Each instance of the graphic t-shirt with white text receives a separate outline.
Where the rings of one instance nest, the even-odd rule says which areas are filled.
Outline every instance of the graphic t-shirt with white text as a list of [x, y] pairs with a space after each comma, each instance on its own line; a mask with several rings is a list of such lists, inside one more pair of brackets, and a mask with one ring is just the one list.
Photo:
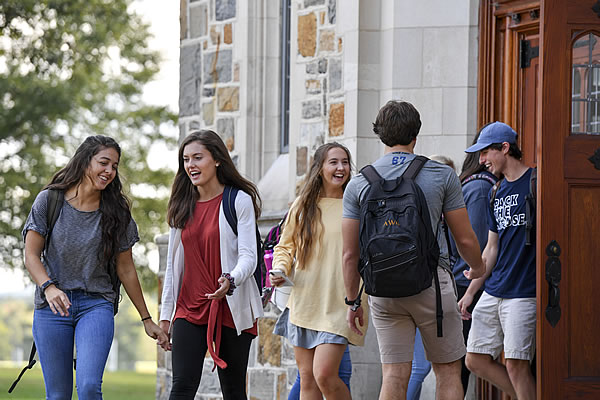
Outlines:
[[515, 181], [510, 182], [505, 179], [498, 190], [493, 205], [489, 208], [488, 219], [489, 226], [491, 231], [498, 233], [499, 237], [497, 262], [485, 284], [485, 290], [488, 294], [502, 298], [531, 298], [536, 296], [535, 255], [535, 245], [526, 246], [526, 197], [530, 190], [530, 179], [532, 170], [531, 168]]

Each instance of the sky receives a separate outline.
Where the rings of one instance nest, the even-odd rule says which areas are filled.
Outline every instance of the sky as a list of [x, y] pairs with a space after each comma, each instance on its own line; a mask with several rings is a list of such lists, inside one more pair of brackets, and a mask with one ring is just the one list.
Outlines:
[[[137, 0], [132, 5], [133, 9], [141, 15], [144, 20], [150, 24], [150, 30], [153, 36], [149, 43], [150, 47], [160, 52], [163, 59], [160, 70], [155, 80], [149, 83], [144, 89], [143, 97], [145, 102], [155, 105], [166, 105], [174, 112], [178, 112], [179, 78], [179, 1], [143, 0]], [[12, 271], [0, 268], [0, 295], [27, 295], [32, 293], [34, 288], [22, 270]], [[176, 166], [176, 150], [171, 151], [161, 146], [152, 146], [149, 156], [153, 159]], [[150, 254], [150, 267], [156, 271], [158, 267], [158, 253]], [[173, 131], [165, 132], [170, 135], [178, 135], [177, 128], [173, 128]], [[161, 168], [165, 164], [153, 163]]]

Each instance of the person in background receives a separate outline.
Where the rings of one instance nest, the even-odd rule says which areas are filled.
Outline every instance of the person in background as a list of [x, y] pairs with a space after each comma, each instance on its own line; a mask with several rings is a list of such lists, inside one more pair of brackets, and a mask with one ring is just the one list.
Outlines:
[[449, 166], [452, 170], [456, 172], [456, 168], [453, 160], [449, 157], [442, 155], [435, 154], [428, 157], [431, 159], [445, 165]]
[[[497, 182], [499, 177], [488, 171], [485, 165], [479, 163], [479, 152], [466, 154], [459, 178], [461, 182], [463, 195], [472, 227], [477, 237], [482, 252], [487, 243], [489, 228], [487, 216], [489, 205], [488, 195], [493, 185]], [[450, 236], [452, 266], [458, 293], [459, 302], [465, 294], [470, 282], [462, 273], [468, 266], [458, 253], [454, 239]], [[483, 292], [483, 288], [475, 292], [471, 305], [466, 309], [467, 313], [463, 317], [463, 336], [466, 345], [471, 325], [471, 314], [478, 300]], [[461, 379], [465, 394], [467, 392], [470, 373], [465, 364], [465, 356], [462, 360]], [[476, 144], [480, 134], [480, 130], [472, 144]]]
[[[338, 374], [342, 360], [348, 344], [363, 345], [364, 336], [350, 330], [345, 321], [346, 307], [343, 301], [344, 289], [342, 271], [342, 250], [341, 229], [343, 192], [350, 178], [351, 157], [347, 148], [338, 143], [327, 143], [316, 150], [307, 178], [299, 196], [292, 206], [280, 242], [274, 249], [273, 272], [278, 271], [286, 276], [294, 276], [294, 284], [286, 308], [280, 316], [274, 332], [287, 337], [293, 346], [300, 377], [301, 399], [350, 399], [350, 391]], [[273, 275], [270, 279], [273, 285], [278, 286], [284, 283], [285, 277]], [[342, 369], [351, 371], [351, 365]], [[366, 331], [366, 324], [361, 328]]]
[[[153, 322], [145, 303], [132, 257], [132, 247], [139, 240], [137, 226], [131, 215], [129, 201], [123, 193], [118, 171], [121, 154], [120, 146], [113, 138], [98, 135], [87, 137], [64, 168], [59, 171], [37, 196], [22, 231], [25, 243], [25, 266], [36, 284], [33, 335], [42, 368], [47, 399], [56, 400], [71, 399], [73, 390], [73, 350], [75, 345], [77, 352], [76, 385], [78, 398], [82, 400], [102, 399], [102, 377], [114, 335], [114, 316], [119, 300], [118, 277], [139, 314], [146, 333], [164, 347], [168, 346], [168, 336]], [[47, 221], [49, 190], [61, 191], [59, 214], [47, 243], [44, 242], [49, 230]]]
[[[236, 169], [225, 145], [217, 133], [207, 130], [191, 132], [180, 145], [178, 158], [179, 166], [173, 185], [167, 215], [170, 231], [160, 319], [160, 327], [171, 336], [173, 383], [169, 399], [194, 399], [201, 379], [207, 348], [216, 366], [224, 399], [246, 399], [246, 374], [251, 343], [257, 335], [257, 319], [263, 315], [262, 303], [253, 275], [257, 262], [257, 248], [255, 232], [256, 220], [260, 212], [260, 198], [254, 184], [242, 177]], [[240, 189], [234, 202], [237, 218], [237, 236], [227, 221], [223, 209], [223, 194], [226, 186]]]

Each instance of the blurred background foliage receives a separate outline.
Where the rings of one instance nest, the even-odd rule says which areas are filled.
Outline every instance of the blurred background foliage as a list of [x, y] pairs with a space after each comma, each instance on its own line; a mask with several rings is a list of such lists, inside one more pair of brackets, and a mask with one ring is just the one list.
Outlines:
[[100, 134], [114, 137], [120, 144], [123, 151], [119, 171], [127, 193], [132, 201], [134, 218], [138, 224], [141, 240], [134, 248], [134, 256], [145, 292], [156, 288], [156, 277], [148, 267], [148, 252], [156, 248], [153, 242], [155, 235], [166, 232], [166, 205], [174, 172], [166, 168], [157, 168], [148, 157], [152, 144], [163, 143], [169, 148], [177, 147], [176, 139], [164, 133], [174, 129], [176, 117], [168, 108], [145, 104], [142, 100], [142, 87], [154, 78], [159, 69], [160, 55], [148, 47], [149, 34], [148, 25], [130, 9], [131, 0], [2, 0], [0, 6], [0, 265], [11, 268], [23, 268], [23, 244], [20, 232], [36, 195], [60, 167], [64, 166], [77, 147], [86, 136]]

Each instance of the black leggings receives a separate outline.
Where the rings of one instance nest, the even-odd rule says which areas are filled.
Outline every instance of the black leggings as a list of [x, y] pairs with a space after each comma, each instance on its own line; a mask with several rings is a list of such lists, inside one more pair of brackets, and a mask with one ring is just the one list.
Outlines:
[[[195, 325], [181, 318], [174, 321], [172, 335], [172, 365], [173, 383], [169, 400], [187, 399], [193, 400], [200, 384], [205, 356], [208, 349], [206, 339], [208, 325]], [[246, 374], [251, 342], [254, 336], [245, 332], [238, 336], [236, 330], [223, 326], [221, 332], [221, 340], [219, 357], [227, 363], [227, 367], [223, 369], [217, 367], [219, 379], [224, 400], [246, 400]]]

